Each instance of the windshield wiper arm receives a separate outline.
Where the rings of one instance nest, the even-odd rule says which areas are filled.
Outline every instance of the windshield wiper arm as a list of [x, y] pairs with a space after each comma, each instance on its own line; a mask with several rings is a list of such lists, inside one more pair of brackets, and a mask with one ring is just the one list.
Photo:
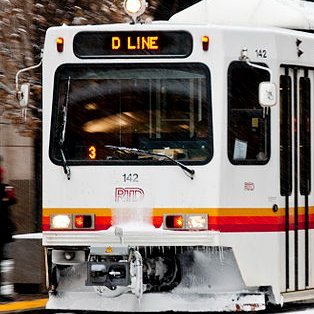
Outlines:
[[155, 153], [144, 150], [139, 149], [135, 148], [123, 147], [111, 145], [105, 145], [105, 148], [109, 148], [110, 149], [119, 151], [126, 152], [134, 153], [140, 155], [145, 155], [158, 157], [162, 157], [166, 158], [176, 164], [187, 173], [189, 177], [190, 177], [193, 181], [195, 172], [194, 170], [187, 167], [185, 165], [171, 157], [165, 154], [159, 153]]
[[62, 116], [62, 123], [61, 128], [62, 126], [62, 131], [61, 136], [59, 142], [59, 147], [61, 154], [63, 164], [63, 168], [64, 172], [66, 175], [68, 180], [70, 180], [71, 174], [71, 172], [69, 166], [67, 165], [67, 161], [64, 152], [63, 147], [65, 140], [65, 134], [67, 122], [67, 112], [69, 99], [70, 83], [71, 78], [69, 76], [67, 84], [67, 90], [66, 94], [65, 103], [63, 107]]

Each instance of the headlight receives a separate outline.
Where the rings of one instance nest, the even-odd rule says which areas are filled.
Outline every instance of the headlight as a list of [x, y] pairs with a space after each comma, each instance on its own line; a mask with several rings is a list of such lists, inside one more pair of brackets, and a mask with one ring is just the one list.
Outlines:
[[132, 17], [132, 18], [135, 24], [136, 22], [138, 17], [144, 13], [147, 6], [146, 0], [125, 0], [124, 3], [124, 9], [127, 14]]
[[207, 219], [207, 215], [189, 215], [187, 216], [186, 225], [188, 229], [197, 230], [203, 230], [208, 228]]
[[142, 1], [138, 0], [126, 0], [125, 3], [125, 8], [127, 12], [132, 14], [137, 13], [139, 12], [142, 6]]
[[165, 229], [176, 230], [208, 230], [208, 215], [206, 214], [167, 214], [165, 216], [164, 214], [163, 224], [163, 228]]
[[53, 229], [71, 229], [72, 227], [72, 216], [70, 215], [54, 215], [50, 217], [50, 228]]

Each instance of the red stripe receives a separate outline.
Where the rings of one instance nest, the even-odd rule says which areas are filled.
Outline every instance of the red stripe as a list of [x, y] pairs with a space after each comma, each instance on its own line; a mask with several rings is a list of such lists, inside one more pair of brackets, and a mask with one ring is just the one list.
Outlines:
[[112, 222], [112, 217], [110, 216], [96, 216], [95, 219], [95, 230], [107, 230], [110, 226], [111, 228]]
[[[217, 230], [223, 232], [276, 232], [285, 231], [285, 217], [283, 216], [278, 217], [266, 216], [227, 216], [221, 217], [215, 216], [217, 217], [209, 217], [209, 221], [208, 224], [209, 230]], [[305, 230], [304, 215], [299, 215], [298, 226], [298, 230]], [[314, 228], [314, 215], [310, 215], [309, 220], [309, 228], [312, 229]], [[295, 226], [293, 217], [290, 217], [289, 222], [289, 230], [294, 230]]]
[[218, 230], [222, 232], [252, 232], [254, 231], [258, 232], [267, 231], [283, 231], [285, 227], [284, 217], [276, 217], [254, 216], [226, 216], [222, 217], [209, 217], [209, 223], [208, 221], [209, 230]]
[[50, 217], [43, 216], [42, 219], [42, 230], [45, 231], [49, 231], [50, 229]]
[[153, 221], [152, 221], [154, 226], [156, 227], [154, 228], [160, 228], [162, 225], [163, 221], [163, 217], [161, 216], [153, 216]]
[[[299, 229], [305, 229], [305, 216], [306, 215], [302, 214], [298, 216], [298, 219]], [[309, 217], [309, 229], [314, 229], [314, 214], [310, 214]]]

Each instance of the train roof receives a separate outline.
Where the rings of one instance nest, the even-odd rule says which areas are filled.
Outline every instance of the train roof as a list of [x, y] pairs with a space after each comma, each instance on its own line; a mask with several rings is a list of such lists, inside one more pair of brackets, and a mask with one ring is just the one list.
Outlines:
[[314, 31], [314, 3], [312, 2], [297, 0], [203, 0], [174, 15], [170, 18], [170, 22], [177, 23], [204, 24], [230, 25], [245, 26], [270, 26], [309, 31]]

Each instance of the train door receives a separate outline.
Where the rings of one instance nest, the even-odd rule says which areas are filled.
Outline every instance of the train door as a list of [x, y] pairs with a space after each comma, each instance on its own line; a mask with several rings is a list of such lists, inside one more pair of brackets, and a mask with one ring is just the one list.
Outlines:
[[313, 113], [311, 107], [313, 100], [314, 71], [306, 68], [292, 67], [287, 67], [281, 68], [280, 85], [280, 188], [281, 196], [284, 197], [285, 208], [284, 212], [285, 222], [285, 288], [286, 292], [305, 292], [309, 289], [314, 287], [313, 276], [313, 258], [314, 254], [313, 249], [313, 240], [310, 235], [310, 203], [310, 198], [313, 193], [312, 178], [312, 169], [311, 154], [313, 137], [311, 116]]

